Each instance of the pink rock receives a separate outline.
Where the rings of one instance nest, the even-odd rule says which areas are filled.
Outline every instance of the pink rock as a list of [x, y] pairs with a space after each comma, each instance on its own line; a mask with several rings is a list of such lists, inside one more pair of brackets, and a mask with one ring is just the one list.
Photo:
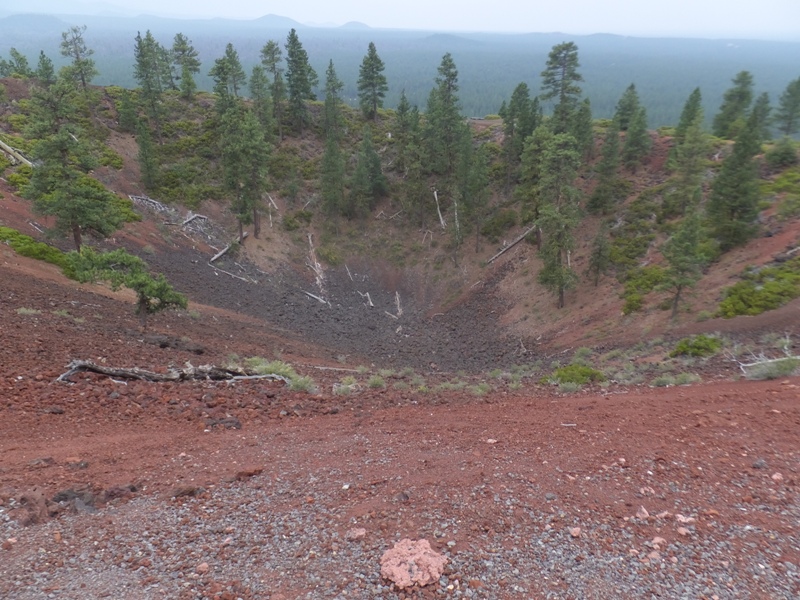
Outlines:
[[570, 534], [573, 538], [577, 538], [581, 536], [581, 528], [579, 527], [575, 527], [570, 529]]
[[642, 506], [641, 505], [639, 509], [636, 514], [636, 517], [641, 520], [647, 520], [650, 516], [648, 511]]
[[657, 549], [661, 547], [666, 545], [666, 540], [662, 537], [656, 536], [652, 541], [652, 543], [653, 547]]
[[778, 472], [777, 472], [771, 476], [772, 480], [776, 482], [776, 483], [781, 482], [785, 479], [784, 478], [782, 474]]
[[366, 535], [366, 528], [354, 528], [347, 531], [344, 538], [348, 541], [355, 541], [363, 539]]
[[686, 536], [690, 535], [690, 531], [687, 528], [683, 527], [679, 527], [676, 532], [682, 536]]
[[201, 574], [206, 574], [209, 570], [209, 566], [207, 562], [203, 562], [196, 567], [196, 573]]
[[396, 543], [392, 549], [386, 551], [381, 558], [381, 576], [386, 579], [392, 581], [397, 588], [403, 589], [417, 585], [421, 587], [437, 581], [441, 577], [447, 558], [432, 550], [428, 541], [424, 540], [413, 541], [409, 539], [403, 539]]

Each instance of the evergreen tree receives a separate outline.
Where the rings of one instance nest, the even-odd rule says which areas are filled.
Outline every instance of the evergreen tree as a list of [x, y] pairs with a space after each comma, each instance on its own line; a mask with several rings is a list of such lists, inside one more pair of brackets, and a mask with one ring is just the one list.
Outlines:
[[708, 136], [702, 128], [703, 120], [703, 111], [701, 107], [694, 115], [694, 121], [689, 124], [682, 134], [682, 142], [674, 147], [670, 161], [671, 167], [675, 172], [675, 186], [666, 193], [662, 210], [664, 219], [687, 214], [690, 208], [694, 208], [699, 205], [702, 194], [702, 182], [707, 163], [706, 159], [710, 146]]
[[264, 133], [265, 139], [268, 143], [273, 143], [274, 117], [273, 105], [270, 90], [270, 86], [268, 78], [263, 65], [254, 65], [249, 83], [250, 94], [253, 104], [253, 111], [259, 122]]
[[324, 112], [324, 120], [323, 127], [326, 138], [332, 138], [338, 142], [342, 138], [344, 125], [341, 104], [342, 106], [341, 93], [344, 85], [338, 77], [332, 60], [330, 60], [329, 65], [326, 71]]
[[607, 272], [611, 265], [611, 247], [608, 237], [608, 227], [604, 222], [600, 227], [593, 241], [586, 271], [586, 275], [591, 276], [595, 287], [599, 286], [599, 280], [601, 276]]
[[755, 231], [754, 223], [758, 215], [758, 204], [760, 197], [757, 176], [757, 168], [754, 158], [760, 149], [757, 118], [752, 114], [736, 139], [732, 153], [723, 162], [720, 172], [712, 184], [707, 210], [714, 237], [719, 241], [721, 251], [725, 251], [747, 242]]
[[131, 92], [127, 89], [123, 89], [121, 95], [118, 113], [118, 124], [121, 131], [128, 133], [134, 133], [137, 128], [138, 117], [135, 104], [133, 100]]
[[460, 105], [458, 95], [458, 72], [451, 55], [447, 52], [442, 59], [435, 79], [436, 87], [430, 92], [426, 114], [426, 148], [429, 154], [430, 166], [431, 171], [437, 174], [451, 175], [455, 168], [462, 131], [465, 126], [460, 113]]
[[231, 43], [227, 43], [224, 56], [216, 60], [209, 74], [214, 80], [214, 91], [224, 103], [228, 101], [232, 98], [239, 98], [239, 92], [246, 84], [246, 75], [241, 64], [238, 53]]
[[798, 78], [790, 82], [780, 97], [778, 108], [774, 117], [774, 121], [781, 133], [786, 136], [792, 136], [800, 131], [800, 76]]
[[647, 121], [646, 110], [642, 105], [637, 111], [630, 124], [622, 151], [622, 160], [628, 169], [634, 172], [650, 151], [652, 144], [647, 128]]
[[300, 41], [295, 28], [289, 32], [285, 46], [287, 63], [286, 82], [289, 115], [297, 131], [301, 133], [309, 122], [309, 114], [306, 101], [316, 99], [313, 89], [318, 83], [318, 76], [309, 63], [308, 56]]
[[28, 60], [26, 56], [19, 52], [15, 47], [10, 48], [10, 57], [9, 61], [0, 58], [0, 77], [14, 77], [27, 78], [35, 74], [30, 68]]
[[554, 46], [549, 54], [545, 69], [541, 74], [543, 92], [540, 97], [544, 101], [555, 101], [555, 105], [552, 120], [552, 128], [554, 133], [567, 133], [571, 131], [573, 117], [578, 107], [578, 102], [581, 95], [581, 89], [578, 84], [584, 80], [579, 72], [578, 47], [572, 42], [566, 42], [561, 44]]
[[634, 84], [632, 83], [623, 94], [617, 104], [614, 119], [618, 122], [620, 131], [627, 131], [638, 111], [640, 107], [640, 101], [638, 93]]
[[146, 191], [152, 192], [156, 188], [159, 172], [159, 164], [155, 149], [149, 129], [143, 121], [136, 122], [136, 137], [138, 148], [138, 160], [142, 184]]
[[[676, 146], [680, 145], [683, 141], [687, 130], [691, 125], [697, 122], [698, 114], [702, 114], [702, 95], [699, 87], [694, 89], [685, 103], [680, 116], [678, 124], [676, 128], [674, 137]], [[702, 127], [702, 118], [699, 123]]]
[[358, 95], [361, 108], [367, 119], [377, 120], [378, 108], [383, 107], [383, 100], [388, 90], [387, 79], [383, 73], [385, 65], [378, 55], [374, 42], [369, 42], [368, 51], [362, 62], [359, 72], [358, 85]]
[[254, 224], [254, 237], [258, 237], [260, 230], [260, 207], [263, 195], [268, 187], [268, 178], [267, 167], [270, 149], [265, 139], [262, 127], [255, 115], [244, 107], [240, 101], [234, 99], [228, 105], [221, 119], [221, 136], [220, 140], [224, 187], [231, 197], [231, 208], [239, 223], [239, 243], [244, 241], [244, 225]]
[[573, 118], [572, 126], [569, 132], [575, 139], [577, 144], [576, 148], [583, 159], [588, 160], [592, 158], [594, 153], [594, 127], [590, 102], [587, 97], [580, 104]]
[[40, 51], [37, 68], [34, 74], [40, 85], [48, 87], [56, 82], [56, 74], [52, 60], [42, 51]]
[[26, 134], [36, 140], [31, 154], [36, 163], [30, 181], [23, 193], [34, 201], [34, 210], [41, 214], [55, 217], [56, 229], [72, 235], [76, 249], [80, 250], [84, 233], [91, 231], [101, 235], [108, 235], [120, 227], [124, 220], [115, 195], [86, 173], [97, 165], [84, 140], [88, 139], [77, 123], [85, 117], [77, 112], [80, 104], [71, 74], [67, 72], [49, 87], [36, 89], [32, 94], [30, 118]]
[[476, 252], [480, 251], [480, 230], [485, 218], [490, 193], [488, 160], [484, 146], [474, 148], [472, 136], [469, 129], [465, 129], [462, 138], [459, 162], [456, 175], [457, 187], [456, 196], [460, 214], [454, 240], [456, 247], [460, 245], [469, 225], [474, 225], [475, 235]]
[[351, 179], [347, 213], [349, 217], [358, 216], [363, 217], [372, 209], [377, 201], [388, 192], [388, 182], [382, 172], [380, 158], [374, 149], [372, 142], [372, 133], [369, 127], [365, 126], [361, 145], [355, 170]]
[[617, 202], [624, 199], [618, 196], [623, 186], [618, 185], [618, 171], [620, 163], [620, 150], [618, 121], [614, 118], [606, 133], [601, 153], [601, 158], [597, 168], [598, 182], [588, 202], [587, 208], [591, 213], [607, 214], [612, 211]]
[[162, 100], [165, 89], [165, 74], [169, 67], [163, 63], [164, 54], [160, 45], [148, 29], [144, 37], [138, 31], [135, 39], [134, 56], [135, 60], [134, 67], [134, 75], [139, 85], [139, 98], [146, 114], [156, 131], [159, 142], [162, 142], [161, 126], [162, 116]]
[[754, 120], [759, 143], [766, 141], [771, 139], [771, 121], [770, 117], [771, 109], [768, 93], [762, 93], [755, 101], [751, 110], [751, 116]]
[[734, 139], [743, 126], [746, 119], [746, 115], [753, 98], [753, 78], [751, 73], [747, 71], [740, 71], [733, 80], [733, 87], [727, 90], [724, 95], [722, 104], [718, 113], [714, 118], [712, 129], [714, 135], [721, 138]]
[[542, 232], [543, 240], [540, 252], [543, 260], [543, 265], [538, 277], [540, 283], [557, 294], [559, 309], [565, 305], [565, 292], [576, 284], [577, 277], [571, 267], [570, 255], [574, 247], [573, 232], [579, 221], [578, 208], [579, 192], [573, 183], [580, 163], [580, 156], [574, 138], [568, 134], [555, 134], [545, 141], [541, 159], [541, 169], [537, 186], [539, 199], [541, 206], [537, 222]]
[[261, 50], [261, 62], [267, 72], [272, 76], [271, 91], [274, 118], [278, 128], [278, 134], [279, 140], [283, 140], [283, 124], [284, 106], [286, 98], [286, 93], [285, 84], [283, 78], [283, 70], [280, 66], [283, 60], [281, 47], [277, 41], [269, 40]]
[[396, 163], [398, 171], [403, 172], [408, 169], [410, 157], [410, 148], [413, 143], [418, 140], [420, 119], [418, 110], [416, 106], [412, 108], [408, 100], [404, 90], [403, 89], [395, 115], [395, 125], [394, 130], [395, 144], [397, 148], [397, 156]]
[[672, 318], [676, 318], [682, 294], [685, 290], [694, 286], [701, 277], [703, 269], [707, 263], [707, 259], [702, 250], [702, 244], [704, 237], [700, 218], [697, 213], [693, 212], [684, 219], [676, 231], [661, 248], [662, 253], [668, 264], [664, 280], [661, 285], [661, 289], [674, 291], [672, 303]]
[[325, 142], [325, 147], [320, 168], [320, 189], [323, 208], [328, 215], [333, 216], [346, 213], [345, 198], [345, 165], [338, 142], [334, 137], [328, 137]]
[[179, 33], [174, 36], [172, 51], [172, 61], [176, 66], [180, 74], [179, 76], [181, 96], [188, 101], [192, 100], [197, 89], [197, 87], [194, 76], [199, 73], [201, 64], [198, 58], [198, 53], [191, 41], [183, 33]]
[[75, 81], [80, 83], [84, 91], [86, 91], [91, 80], [98, 75], [94, 60], [90, 58], [95, 52], [87, 46], [83, 37], [86, 30], [86, 25], [81, 26], [74, 26], [62, 33], [62, 40], [60, 45], [61, 55], [72, 60], [68, 73], [73, 77]]
[[[499, 112], [503, 120], [503, 157], [506, 164], [506, 188], [508, 189], [519, 178], [519, 167], [525, 140], [539, 124], [541, 120], [534, 110], [528, 85], [524, 82], [517, 85], [507, 106], [504, 102]], [[538, 98], [535, 102], [538, 109]]]

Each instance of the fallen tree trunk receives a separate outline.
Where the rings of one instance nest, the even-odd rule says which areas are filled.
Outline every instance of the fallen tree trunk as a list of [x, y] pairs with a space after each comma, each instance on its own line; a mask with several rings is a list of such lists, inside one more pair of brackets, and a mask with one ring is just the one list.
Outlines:
[[288, 384], [291, 382], [284, 376], [273, 374], [249, 374], [244, 371], [229, 369], [212, 365], [204, 365], [196, 367], [189, 364], [183, 369], [170, 369], [165, 373], [154, 372], [138, 368], [118, 368], [102, 366], [91, 361], [81, 360], [74, 360], [67, 365], [68, 371], [59, 376], [56, 381], [68, 383], [74, 383], [68, 380], [72, 375], [82, 372], [91, 372], [114, 378], [140, 380], [155, 382], [174, 382], [196, 380], [231, 381], [257, 379], [277, 380]]
[[[240, 243], [240, 239], [238, 238], [232, 242], [228, 245], [222, 250], [220, 251], [210, 259], [209, 263], [212, 263], [224, 255], [234, 246]], [[243, 232], [243, 234], [241, 237], [241, 241], [248, 237], [248, 232]]]
[[528, 235], [536, 229], [536, 226], [532, 226], [510, 244], [504, 248], [492, 257], [488, 259], [487, 264], [489, 264], [523, 240]]
[[31, 161], [24, 157], [20, 152], [9, 146], [0, 140], [0, 149], [9, 156], [13, 159], [29, 167], [33, 166]]

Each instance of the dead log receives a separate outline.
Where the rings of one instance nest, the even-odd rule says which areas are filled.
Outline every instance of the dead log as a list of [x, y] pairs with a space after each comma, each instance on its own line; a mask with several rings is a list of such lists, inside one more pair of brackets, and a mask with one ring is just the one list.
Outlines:
[[91, 372], [114, 378], [140, 380], [154, 382], [175, 382], [195, 380], [232, 381], [250, 379], [264, 379], [281, 381], [289, 385], [290, 381], [287, 378], [276, 374], [250, 374], [242, 370], [237, 370], [211, 365], [204, 365], [196, 367], [189, 364], [183, 369], [169, 369], [165, 374], [138, 368], [118, 368], [102, 366], [88, 360], [73, 360], [67, 365], [68, 371], [59, 376], [56, 381], [68, 383], [73, 383], [68, 379], [73, 375], [82, 372]]
[[[218, 259], [223, 256], [234, 246], [239, 243], [238, 237], [237, 240], [233, 241], [211, 258], [209, 262], [212, 263]], [[242, 240], [246, 239], [248, 235], [248, 232], [244, 232], [242, 236]]]
[[0, 141], [0, 149], [14, 160], [25, 165], [29, 167], [33, 166], [32, 162], [26, 158], [18, 151], [4, 143], [5, 142]]
[[532, 226], [510, 244], [504, 248], [492, 257], [488, 259], [487, 264], [489, 264], [523, 240], [528, 235], [536, 229], [536, 226]]

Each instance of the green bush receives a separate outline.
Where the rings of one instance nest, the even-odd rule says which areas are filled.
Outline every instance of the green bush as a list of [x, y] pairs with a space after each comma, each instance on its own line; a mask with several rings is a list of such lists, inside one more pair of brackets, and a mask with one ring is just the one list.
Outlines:
[[765, 159], [768, 166], [773, 169], [780, 169], [798, 164], [798, 151], [791, 139], [785, 136], [771, 149], [765, 153]]
[[722, 341], [718, 338], [701, 334], [693, 337], [681, 339], [669, 354], [670, 357], [684, 356], [701, 357], [711, 356], [717, 353], [722, 347]]
[[32, 169], [26, 165], [21, 165], [13, 172], [7, 175], [6, 179], [11, 186], [18, 192], [30, 183], [30, 179], [32, 175]]
[[486, 236], [492, 243], [497, 243], [502, 235], [517, 224], [517, 212], [511, 209], [501, 209], [485, 222], [481, 230], [482, 235]]
[[317, 249], [317, 254], [322, 261], [329, 265], [333, 266], [337, 266], [342, 263], [342, 259], [338, 252], [333, 248], [329, 246], [322, 246]]
[[800, 359], [788, 357], [787, 358], [771, 362], [760, 363], [747, 368], [746, 377], [752, 380], [768, 380], [791, 376], [800, 366]]
[[757, 271], [753, 271], [743, 274], [743, 280], [726, 289], [718, 311], [719, 315], [726, 318], [730, 318], [739, 315], [756, 315], [780, 307], [800, 295], [800, 257], [796, 257], [777, 266], [763, 268]]
[[626, 275], [623, 296], [625, 302], [623, 306], [623, 313], [627, 315], [639, 310], [644, 306], [644, 297], [652, 291], [665, 280], [666, 271], [661, 267], [654, 265], [630, 270]]
[[23, 256], [40, 260], [53, 264], [61, 268], [68, 277], [71, 272], [67, 255], [60, 250], [47, 244], [37, 241], [30, 237], [10, 228], [0, 226], [0, 243], [4, 243], [8, 245], [17, 253]]
[[122, 169], [124, 165], [122, 157], [107, 146], [102, 146], [99, 163], [104, 166], [108, 166], [118, 170]]
[[560, 384], [564, 384], [571, 383], [580, 385], [584, 385], [593, 382], [601, 382], [606, 380], [603, 373], [589, 366], [577, 364], [571, 364], [555, 370], [549, 379]]

